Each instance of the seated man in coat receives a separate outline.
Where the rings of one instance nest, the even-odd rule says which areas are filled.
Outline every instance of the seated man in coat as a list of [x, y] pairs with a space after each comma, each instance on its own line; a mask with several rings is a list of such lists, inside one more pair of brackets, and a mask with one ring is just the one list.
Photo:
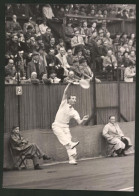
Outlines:
[[115, 116], [110, 116], [109, 119], [109, 123], [105, 125], [105, 127], [103, 129], [102, 135], [105, 137], [109, 144], [113, 144], [114, 146], [114, 153], [115, 151], [118, 156], [126, 156], [125, 151], [131, 147], [132, 145], [130, 139], [127, 137], [125, 137], [122, 131], [117, 123], [115, 123]]
[[32, 143], [30, 143], [25, 139], [24, 138], [24, 137], [20, 135], [19, 127], [13, 127], [10, 137], [10, 143], [12, 150], [16, 150], [16, 151], [25, 155], [25, 156], [29, 155], [33, 161], [35, 171], [36, 170], [43, 169], [39, 166], [38, 159], [43, 158], [43, 160], [49, 160], [50, 158], [45, 155], [36, 144]]

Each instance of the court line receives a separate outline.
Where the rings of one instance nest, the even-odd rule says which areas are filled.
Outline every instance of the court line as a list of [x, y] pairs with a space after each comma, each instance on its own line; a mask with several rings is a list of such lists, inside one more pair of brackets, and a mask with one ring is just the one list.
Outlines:
[[131, 189], [134, 189], [134, 187], [127, 187], [129, 188], [119, 189], [119, 191], [127, 191]]

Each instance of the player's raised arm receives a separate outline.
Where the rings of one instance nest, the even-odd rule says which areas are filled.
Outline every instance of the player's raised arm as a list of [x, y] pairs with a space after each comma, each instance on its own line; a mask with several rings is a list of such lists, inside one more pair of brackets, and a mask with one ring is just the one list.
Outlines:
[[68, 84], [65, 89], [63, 94], [62, 101], [66, 99], [67, 99], [67, 92], [69, 87], [71, 83], [68, 83]]

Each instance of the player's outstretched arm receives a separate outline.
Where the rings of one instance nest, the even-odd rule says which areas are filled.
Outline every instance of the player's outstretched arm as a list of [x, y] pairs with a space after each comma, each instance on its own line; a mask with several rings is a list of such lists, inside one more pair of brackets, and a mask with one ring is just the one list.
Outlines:
[[66, 99], [67, 99], [67, 92], [69, 87], [71, 83], [68, 83], [68, 84], [65, 89], [63, 94], [62, 101]]
[[84, 121], [88, 120], [89, 116], [90, 115], [85, 115], [82, 119], [78, 120], [77, 121], [77, 122], [80, 126]]

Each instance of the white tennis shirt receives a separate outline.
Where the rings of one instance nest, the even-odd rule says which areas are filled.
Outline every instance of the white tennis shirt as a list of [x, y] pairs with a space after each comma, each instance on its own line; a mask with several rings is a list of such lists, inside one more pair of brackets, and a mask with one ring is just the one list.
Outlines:
[[56, 124], [61, 127], [69, 127], [69, 125], [70, 119], [74, 118], [76, 120], [80, 120], [80, 117], [78, 112], [71, 106], [67, 103], [67, 99], [66, 99], [62, 100], [62, 101], [57, 112], [54, 123], [56, 126]]

